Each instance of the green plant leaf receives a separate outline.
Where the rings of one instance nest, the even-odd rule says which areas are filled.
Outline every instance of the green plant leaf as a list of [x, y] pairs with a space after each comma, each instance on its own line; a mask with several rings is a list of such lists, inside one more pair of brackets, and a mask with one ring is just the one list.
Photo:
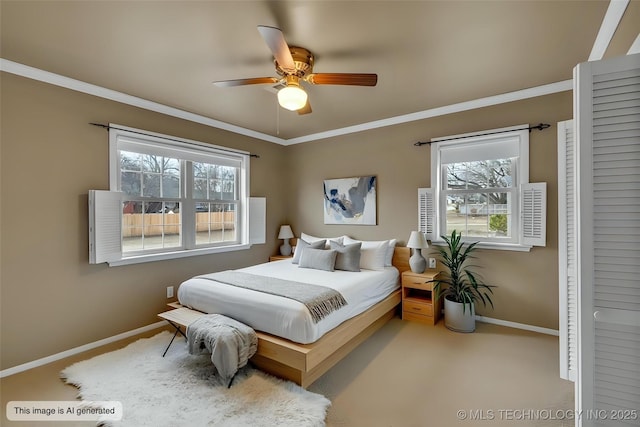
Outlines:
[[494, 307], [490, 294], [493, 294], [494, 285], [484, 283], [481, 279], [472, 269], [479, 266], [466, 264], [471, 259], [475, 259], [473, 254], [479, 241], [466, 244], [462, 239], [462, 234], [453, 229], [451, 236], [441, 236], [447, 245], [437, 248], [441, 263], [445, 268], [439, 279], [433, 280], [434, 286], [435, 298], [446, 298], [452, 301], [465, 304], [473, 304], [477, 301], [481, 301], [485, 307], [488, 303]]

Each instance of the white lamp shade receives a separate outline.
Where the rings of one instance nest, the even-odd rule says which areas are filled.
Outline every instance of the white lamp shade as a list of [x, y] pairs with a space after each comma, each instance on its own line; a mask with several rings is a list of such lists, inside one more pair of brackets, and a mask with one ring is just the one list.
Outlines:
[[282, 225], [279, 232], [278, 239], [289, 239], [294, 237], [294, 235], [290, 226], [291, 225]]
[[293, 111], [296, 111], [302, 108], [306, 105], [308, 96], [306, 92], [298, 86], [294, 85], [290, 85], [278, 91], [277, 95], [279, 103], [283, 108]]
[[418, 231], [412, 231], [409, 240], [407, 244], [407, 247], [412, 248], [428, 248], [428, 245], [423, 233]]

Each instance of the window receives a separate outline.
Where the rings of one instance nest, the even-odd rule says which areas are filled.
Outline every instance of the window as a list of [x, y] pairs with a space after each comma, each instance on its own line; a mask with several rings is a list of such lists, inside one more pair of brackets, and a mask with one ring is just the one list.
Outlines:
[[[521, 230], [530, 222], [524, 215], [528, 210], [530, 197], [523, 198], [523, 184], [527, 184], [529, 179], [528, 168], [529, 136], [528, 126], [502, 129], [433, 140], [431, 146], [433, 197], [432, 216], [433, 242], [442, 241], [440, 235], [450, 235], [453, 230], [460, 232], [466, 240], [482, 242], [482, 246], [509, 249], [526, 249], [530, 247]], [[534, 224], [540, 224], [537, 218]]]
[[119, 194], [117, 200], [119, 224], [119, 231], [111, 230], [112, 234], [120, 233], [117, 253], [107, 260], [112, 264], [125, 260], [153, 260], [248, 248], [248, 196], [249, 154], [221, 148], [202, 143], [113, 126], [110, 130], [110, 192]]
[[119, 161], [119, 188], [113, 189], [124, 194], [122, 206], [122, 251], [125, 255], [148, 251], [182, 247], [181, 210], [182, 201], [180, 187], [184, 165], [180, 159], [153, 154], [146, 154], [134, 151], [118, 150], [117, 154]]
[[514, 197], [514, 177], [516, 158], [502, 158], [477, 161], [466, 161], [447, 164], [443, 165], [442, 198], [443, 198], [444, 220], [443, 229], [448, 236], [453, 230], [457, 230], [465, 236], [483, 240], [496, 239], [512, 242], [514, 238], [513, 227], [515, 220], [512, 214], [512, 209]]

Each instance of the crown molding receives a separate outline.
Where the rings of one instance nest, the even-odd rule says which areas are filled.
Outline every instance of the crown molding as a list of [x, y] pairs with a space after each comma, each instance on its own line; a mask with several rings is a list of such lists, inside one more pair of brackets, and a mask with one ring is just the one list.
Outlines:
[[1, 58], [0, 59], [0, 70], [24, 77], [110, 100], [156, 112], [265, 141], [287, 146], [307, 142], [315, 141], [395, 125], [501, 104], [516, 101], [572, 90], [573, 86], [573, 79], [520, 90], [407, 114], [326, 131], [289, 139], [284, 139], [210, 118], [102, 87]]
[[573, 79], [563, 81], [502, 94], [430, 109], [408, 114], [332, 130], [286, 140], [284, 144], [289, 145], [306, 142], [359, 132], [389, 126], [436, 117], [448, 114], [456, 113], [505, 103], [567, 91], [573, 90]]
[[250, 137], [279, 144], [286, 142], [281, 138], [248, 129], [186, 111], [113, 90], [53, 73], [5, 59], [0, 58], [0, 71], [6, 72], [80, 92], [167, 115]]
[[616, 31], [629, 3], [629, 0], [611, 0], [609, 4], [593, 46], [588, 61], [594, 61], [602, 59]]
[[640, 32], [629, 49], [627, 55], [630, 55], [640, 53]]

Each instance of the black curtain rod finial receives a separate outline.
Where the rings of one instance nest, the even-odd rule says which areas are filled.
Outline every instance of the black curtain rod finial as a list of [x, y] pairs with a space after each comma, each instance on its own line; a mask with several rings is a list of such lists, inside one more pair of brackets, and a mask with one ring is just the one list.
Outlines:
[[533, 129], [542, 130], [549, 128], [552, 125], [544, 123], [540, 123], [536, 126], [531, 126], [529, 127], [529, 131], [530, 133]]

